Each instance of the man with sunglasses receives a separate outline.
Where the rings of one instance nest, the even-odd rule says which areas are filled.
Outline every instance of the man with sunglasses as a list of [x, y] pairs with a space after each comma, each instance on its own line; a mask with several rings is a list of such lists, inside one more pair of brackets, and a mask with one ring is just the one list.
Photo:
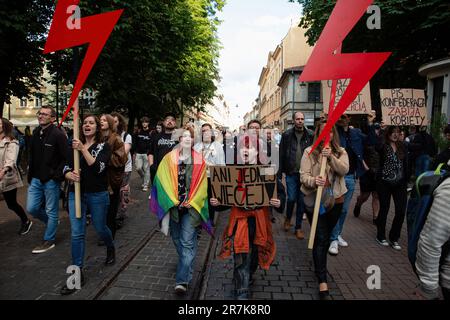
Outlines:
[[64, 180], [63, 171], [68, 155], [68, 144], [66, 135], [57, 127], [53, 123], [56, 117], [56, 112], [51, 106], [43, 106], [37, 114], [39, 125], [33, 132], [30, 144], [30, 153], [28, 177], [28, 181], [29, 185], [27, 199], [27, 211], [34, 217], [46, 224], [46, 228], [42, 244], [37, 247], [31, 252], [35, 254], [43, 253], [55, 247], [55, 238], [59, 219], [58, 214], [59, 209], [60, 187], [61, 182]]

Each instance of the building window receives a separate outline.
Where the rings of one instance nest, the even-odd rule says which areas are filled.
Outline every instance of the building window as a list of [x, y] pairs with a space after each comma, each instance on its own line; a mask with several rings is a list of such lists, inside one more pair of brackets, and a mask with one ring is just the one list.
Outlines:
[[308, 102], [320, 102], [320, 97], [321, 83], [309, 83], [308, 86]]
[[439, 77], [434, 79], [433, 80], [433, 89], [432, 110], [432, 119], [436, 117], [440, 117], [442, 113], [442, 103], [443, 91], [444, 77]]
[[42, 106], [42, 97], [38, 96], [36, 96], [35, 99], [35, 108], [41, 108]]
[[25, 98], [21, 98], [20, 101], [20, 107], [27, 107], [27, 99]]

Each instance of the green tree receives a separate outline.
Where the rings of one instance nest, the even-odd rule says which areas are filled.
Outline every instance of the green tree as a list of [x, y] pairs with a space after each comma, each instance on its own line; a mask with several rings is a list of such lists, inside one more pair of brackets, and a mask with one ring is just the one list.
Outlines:
[[20, 98], [29, 96], [31, 90], [40, 88], [40, 86], [44, 61], [42, 53], [42, 49], [45, 42], [45, 34], [53, 13], [54, 0], [16, 0], [12, 1], [4, 0], [0, 0], [0, 110], [0, 114], [3, 115], [3, 111], [4, 103], [10, 103], [11, 96], [16, 96]]
[[80, 3], [82, 16], [124, 8], [124, 13], [116, 26], [86, 84], [98, 91], [96, 104], [105, 111], [119, 110], [127, 113], [131, 123], [144, 114], [149, 115], [156, 120], [167, 110], [182, 114], [186, 108], [200, 107], [213, 98], [215, 90], [214, 81], [218, 80], [217, 62], [219, 47], [216, 31], [218, 22], [214, 14], [223, 7], [223, 0], [147, 0], [101, 1], [85, 0]]

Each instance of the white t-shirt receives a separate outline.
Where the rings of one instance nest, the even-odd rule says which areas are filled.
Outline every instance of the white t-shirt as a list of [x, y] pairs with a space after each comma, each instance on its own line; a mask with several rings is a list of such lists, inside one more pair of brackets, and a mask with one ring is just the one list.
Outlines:
[[194, 150], [202, 154], [204, 158], [207, 165], [207, 177], [210, 177], [210, 173], [209, 166], [216, 166], [225, 165], [225, 156], [222, 145], [216, 141], [209, 144], [206, 144], [202, 142], [195, 144]]
[[[125, 166], [125, 168], [124, 172], [131, 172], [132, 170], [132, 161], [131, 154], [129, 151], [128, 156], [128, 160]], [[131, 147], [132, 143], [132, 135], [127, 133], [126, 137], [126, 141], [124, 141], [124, 137], [126, 132], [122, 132], [121, 137], [125, 144], [129, 144]]]

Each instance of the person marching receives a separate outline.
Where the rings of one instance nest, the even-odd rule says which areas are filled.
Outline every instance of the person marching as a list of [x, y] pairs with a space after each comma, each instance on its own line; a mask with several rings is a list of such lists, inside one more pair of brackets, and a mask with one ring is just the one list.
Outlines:
[[[398, 242], [406, 213], [407, 199], [408, 165], [408, 154], [405, 145], [398, 140], [399, 132], [399, 127], [393, 126], [389, 126], [385, 133], [385, 141], [377, 147], [380, 154], [380, 166], [377, 175], [377, 190], [380, 202], [380, 209], [377, 221], [377, 233], [376, 242], [382, 246], [390, 246], [396, 250], [402, 250]], [[389, 212], [391, 197], [393, 198], [395, 207], [395, 214], [389, 235], [389, 242], [387, 241], [385, 232], [388, 212]]]
[[[206, 123], [201, 126], [202, 136], [202, 141], [194, 145], [194, 150], [202, 154], [204, 158], [207, 165], [208, 191], [208, 198], [212, 197], [210, 174], [209, 166], [225, 165], [225, 157], [222, 146], [220, 143], [215, 140], [215, 135], [213, 135], [212, 125]], [[215, 211], [213, 207], [209, 205], [209, 216], [213, 224], [214, 224]]]
[[[344, 148], [340, 147], [339, 136], [335, 127], [333, 127], [330, 137], [330, 143], [329, 147], [325, 148], [323, 142], [311, 153], [312, 148], [310, 147], [305, 150], [301, 161], [300, 171], [301, 189], [305, 196], [304, 200], [308, 220], [312, 225], [313, 214], [317, 189], [320, 186], [324, 187], [321, 203], [321, 208], [314, 240], [313, 253], [313, 258], [315, 273], [319, 283], [319, 296], [321, 300], [330, 300], [330, 298], [327, 281], [327, 253], [330, 243], [330, 236], [338, 221], [341, 215], [344, 201], [344, 197], [347, 191], [345, 180], [344, 178], [349, 170], [349, 161], [347, 153]], [[327, 157], [326, 174], [324, 177], [319, 176], [323, 157]], [[317, 140], [326, 123], [322, 123], [316, 127], [315, 136], [315, 140]]]
[[359, 179], [368, 169], [364, 162], [364, 145], [373, 144], [373, 128], [371, 128], [368, 135], [363, 134], [360, 129], [350, 127], [350, 116], [347, 114], [342, 114], [336, 124], [340, 144], [346, 151], [349, 161], [349, 169], [345, 178], [347, 192], [345, 195], [342, 209], [342, 213], [331, 235], [331, 243], [329, 249], [329, 253], [336, 256], [339, 252], [339, 247], [348, 247], [348, 242], [343, 239], [342, 234], [344, 225], [356, 185], [356, 179]]
[[[234, 263], [234, 269], [233, 280], [235, 287], [235, 293], [236, 299], [241, 300], [249, 299], [252, 277], [259, 265], [263, 270], [268, 270], [275, 258], [276, 252], [276, 246], [273, 238], [270, 207], [252, 207], [244, 208], [232, 206], [228, 222], [222, 237], [223, 241], [220, 254], [220, 258], [224, 259], [230, 256], [233, 251]], [[237, 144], [238, 148], [238, 163], [245, 165], [257, 165], [264, 161], [260, 161], [265, 155], [259, 152], [260, 142], [255, 134], [251, 135], [244, 135], [238, 138]], [[278, 193], [276, 197], [270, 200], [270, 206], [275, 207], [278, 212], [283, 213], [285, 202], [285, 191], [280, 179], [277, 178], [277, 189]], [[210, 202], [212, 206], [219, 207], [219, 201], [215, 198], [211, 198]]]
[[114, 119], [115, 127], [117, 133], [121, 138], [124, 143], [125, 151], [127, 154], [128, 159], [125, 167], [123, 176], [122, 183], [120, 190], [120, 200], [119, 207], [116, 220], [116, 224], [117, 230], [121, 228], [126, 217], [126, 213], [127, 205], [129, 202], [131, 189], [130, 186], [130, 180], [132, 169], [132, 159], [131, 155], [132, 141], [132, 137], [127, 131], [127, 125], [124, 117], [120, 114], [116, 112], [111, 113]]
[[110, 198], [110, 204], [107, 217], [107, 224], [112, 233], [113, 238], [115, 238], [117, 228], [116, 221], [117, 213], [119, 208], [120, 194], [120, 190], [122, 185], [125, 168], [128, 158], [125, 150], [125, 146], [120, 136], [116, 133], [114, 119], [110, 114], [103, 114], [100, 118], [101, 131], [102, 137], [102, 142], [106, 142], [108, 144], [111, 151], [111, 156], [108, 165], [108, 171], [107, 173], [108, 183], [111, 189]]
[[150, 148], [148, 152], [148, 159], [150, 166], [154, 166], [156, 171], [160, 163], [166, 154], [170, 152], [178, 142], [176, 139], [173, 139], [172, 136], [176, 128], [176, 116], [170, 113], [165, 116], [163, 124], [163, 130], [161, 133], [157, 134], [152, 137], [152, 143]]
[[313, 132], [304, 126], [304, 114], [301, 112], [295, 112], [293, 116], [294, 123], [294, 127], [283, 133], [281, 137], [280, 148], [280, 172], [285, 174], [286, 178], [287, 196], [288, 196], [286, 214], [284, 225], [284, 230], [287, 232], [292, 228], [291, 221], [295, 205], [296, 207], [295, 234], [297, 239], [301, 240], [304, 239], [304, 233], [302, 230], [302, 222], [304, 210], [304, 204], [303, 195], [300, 189], [301, 185], [299, 176], [301, 158], [306, 148], [312, 145], [313, 137]]
[[52, 123], [56, 120], [56, 111], [52, 108], [48, 106], [43, 106], [37, 113], [39, 125], [33, 132], [30, 145], [30, 154], [28, 176], [27, 212], [36, 218], [42, 221], [46, 226], [44, 237], [42, 244], [33, 249], [32, 254], [38, 254], [43, 253], [55, 247], [55, 238], [57, 229], [59, 222], [59, 201], [61, 192], [60, 187], [61, 183], [64, 179], [63, 174], [63, 170], [64, 166], [67, 161], [68, 151], [68, 144], [66, 134]]
[[[86, 115], [83, 121], [82, 132], [80, 140], [74, 139], [72, 143], [72, 148], [80, 151], [80, 172], [74, 171], [73, 159], [71, 156], [63, 172], [65, 177], [71, 184], [69, 188], [69, 214], [70, 218], [72, 239], [71, 238], [72, 265], [78, 266], [81, 270], [81, 286], [85, 281], [82, 269], [84, 265], [85, 247], [86, 221], [86, 210], [90, 212], [95, 230], [101, 239], [106, 244], [107, 250], [105, 265], [112, 265], [115, 261], [115, 250], [112, 233], [106, 224], [109, 202], [107, 171], [108, 163], [111, 157], [111, 150], [108, 144], [102, 141], [100, 120], [96, 116], [90, 115]], [[75, 207], [75, 195], [73, 182], [80, 182], [81, 192], [81, 211], [82, 215], [81, 219], [76, 218]], [[77, 289], [69, 289], [66, 285], [61, 288], [60, 294], [64, 295], [74, 293]]]
[[169, 230], [178, 255], [178, 260], [174, 290], [178, 294], [185, 294], [192, 279], [194, 261], [197, 252], [198, 242], [197, 235], [201, 225], [212, 235], [212, 227], [208, 212], [208, 198], [206, 168], [206, 163], [201, 154], [193, 150], [194, 134], [193, 128], [185, 128], [180, 130], [179, 146], [164, 156], [159, 164], [152, 188], [152, 192], [150, 204], [151, 211], [156, 214], [160, 222], [162, 232], [167, 235]]
[[19, 146], [18, 142], [14, 137], [12, 132], [13, 126], [11, 122], [5, 118], [0, 118], [0, 191], [3, 195], [8, 208], [13, 211], [14, 211], [21, 221], [21, 226], [19, 232], [20, 236], [29, 233], [33, 221], [29, 220], [22, 206], [17, 201], [17, 189], [24, 186], [16, 164], [17, 157], [19, 150]]
[[148, 117], [143, 117], [141, 120], [141, 127], [132, 139], [135, 141], [135, 145], [133, 146], [134, 160], [136, 170], [143, 182], [142, 185], [142, 191], [147, 192], [150, 185], [150, 166], [148, 160], [147, 155], [151, 147], [152, 141], [151, 132], [149, 127], [150, 121]]

